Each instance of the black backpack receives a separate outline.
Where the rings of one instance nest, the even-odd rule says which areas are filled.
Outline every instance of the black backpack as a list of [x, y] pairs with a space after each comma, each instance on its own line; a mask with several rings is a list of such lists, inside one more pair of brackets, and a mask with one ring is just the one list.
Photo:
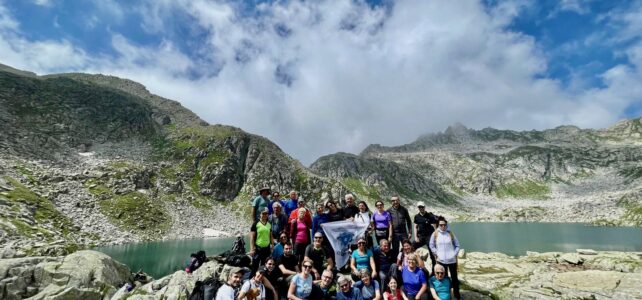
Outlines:
[[222, 285], [222, 283], [214, 278], [213, 276], [202, 281], [197, 281], [193, 290], [188, 299], [189, 300], [213, 300], [218, 290]]

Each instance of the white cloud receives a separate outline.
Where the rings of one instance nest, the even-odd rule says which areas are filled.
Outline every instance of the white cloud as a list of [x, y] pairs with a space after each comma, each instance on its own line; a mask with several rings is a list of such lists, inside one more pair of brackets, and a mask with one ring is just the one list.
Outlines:
[[[423, 133], [440, 130], [457, 121], [476, 128], [489, 126], [516, 129], [547, 128], [564, 124], [574, 124], [586, 127], [602, 127], [616, 121], [641, 92], [640, 59], [642, 51], [635, 47], [623, 52], [635, 64], [616, 66], [603, 75], [606, 88], [563, 88], [557, 81], [544, 77], [548, 62], [533, 37], [510, 31], [506, 27], [526, 4], [521, 1], [511, 1], [489, 10], [479, 3], [467, 1], [396, 1], [389, 12], [385, 7], [373, 8], [359, 1], [292, 1], [260, 4], [255, 18], [236, 1], [149, 1], [135, 8], [144, 16], [141, 25], [147, 32], [161, 34], [175, 29], [173, 13], [188, 14], [208, 36], [195, 52], [206, 56], [196, 60], [181, 52], [170, 39], [155, 46], [140, 46], [115, 33], [111, 44], [119, 54], [116, 59], [92, 57], [64, 41], [49, 41], [50, 48], [41, 46], [39, 55], [49, 57], [35, 64], [29, 60], [38, 56], [34, 51], [23, 53], [27, 46], [15, 47], [15, 40], [30, 46], [38, 44], [19, 38], [0, 40], [0, 53], [5, 53], [2, 42], [16, 48], [5, 62], [30, 70], [57, 70], [64, 68], [114, 74], [141, 82], [157, 94], [180, 101], [209, 122], [234, 125], [272, 139], [286, 151], [307, 164], [322, 155], [338, 151], [358, 152], [370, 143], [395, 144], [407, 143]], [[62, 53], [78, 58], [76, 62], [63, 61], [55, 63]], [[217, 75], [195, 79], [189, 76], [194, 72]], [[199, 72], [212, 67], [216, 72]]]
[[559, 3], [559, 9], [562, 11], [572, 11], [576, 13], [581, 14], [589, 13], [590, 11], [589, 5], [591, 1], [592, 0], [561, 0]]
[[33, 3], [40, 6], [51, 6], [53, 3], [53, 1], [51, 0], [33, 0]]

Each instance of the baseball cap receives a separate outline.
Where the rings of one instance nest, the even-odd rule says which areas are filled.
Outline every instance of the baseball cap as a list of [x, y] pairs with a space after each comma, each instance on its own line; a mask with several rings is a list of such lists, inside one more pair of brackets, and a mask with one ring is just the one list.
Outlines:
[[424, 202], [420, 201], [418, 201], [416, 205], [418, 207], [425, 207], [425, 206]]

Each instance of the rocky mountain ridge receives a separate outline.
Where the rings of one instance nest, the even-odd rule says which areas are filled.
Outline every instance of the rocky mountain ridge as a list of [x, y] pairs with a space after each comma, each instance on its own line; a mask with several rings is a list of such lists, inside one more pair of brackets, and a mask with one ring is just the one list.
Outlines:
[[642, 226], [640, 119], [624, 121], [604, 130], [587, 130], [565, 125], [551, 130], [521, 132], [488, 128], [476, 131], [457, 123], [442, 133], [424, 135], [411, 144], [395, 147], [369, 146], [359, 155], [340, 153], [320, 158], [308, 169], [267, 139], [230, 126], [209, 124], [177, 102], [154, 95], [139, 83], [111, 76], [72, 73], [41, 76], [0, 65], [0, 121], [4, 130], [0, 131], [0, 209], [0, 256], [62, 255], [88, 246], [151, 240], [202, 237], [206, 230], [228, 235], [246, 232], [249, 225], [249, 202], [263, 185], [286, 194], [289, 190], [299, 190], [304, 198], [314, 201], [339, 199], [349, 191], [370, 202], [399, 194], [413, 213], [413, 201], [426, 201], [432, 211], [462, 220], [503, 221], [572, 221]]
[[[386, 174], [401, 169], [416, 176], [383, 177], [383, 183], [377, 182], [368, 193], [376, 195], [378, 187], [396, 186], [398, 193], [411, 200], [431, 202], [434, 210], [460, 219], [500, 221], [543, 221], [560, 222], [569, 221], [642, 226], [642, 181], [642, 118], [620, 121], [607, 129], [583, 129], [573, 126], [564, 126], [542, 131], [516, 131], [487, 128], [480, 130], [470, 129], [459, 123], [449, 127], [443, 132], [423, 135], [413, 142], [405, 145], [388, 147], [375, 144], [365, 148], [360, 155], [348, 157], [342, 153], [325, 156], [313, 163], [311, 168], [318, 174], [342, 181], [350, 181], [354, 186], [365, 185], [371, 186], [372, 178], [382, 178], [381, 174]], [[431, 182], [430, 188], [417, 189], [416, 182]], [[460, 205], [454, 209], [445, 204], [453, 197]], [[431, 189], [442, 189], [442, 195], [430, 194]]]
[[[204, 230], [211, 229], [229, 235], [245, 232], [249, 225], [248, 203], [263, 185], [284, 192], [291, 190], [301, 191], [304, 197], [315, 200], [337, 198], [348, 191], [341, 183], [313, 174], [269, 140], [230, 126], [208, 124], [176, 102], [153, 95], [138, 83], [110, 76], [78, 74], [62, 74], [41, 76], [16, 70], [0, 66], [0, 120], [6, 130], [0, 132], [0, 228], [0, 240], [5, 247], [0, 252], [4, 257], [47, 254], [62, 254], [95, 244], [106, 244], [172, 238], [202, 237]], [[52, 248], [56, 241], [61, 241], [66, 247]], [[43, 206], [50, 210], [49, 216], [41, 213]]]

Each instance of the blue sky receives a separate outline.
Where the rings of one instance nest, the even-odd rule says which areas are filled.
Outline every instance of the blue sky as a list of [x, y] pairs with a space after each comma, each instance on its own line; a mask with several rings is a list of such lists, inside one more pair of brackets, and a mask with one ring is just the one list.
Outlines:
[[634, 1], [583, 1], [579, 0], [545, 1], [369, 1], [284, 1], [152, 0], [130, 1], [100, 0], [32, 0], [16, 1], [0, 0], [0, 63], [43, 74], [72, 71], [111, 74], [141, 82], [156, 94], [179, 101], [211, 123], [230, 124], [272, 139], [288, 153], [308, 164], [318, 156], [338, 151], [357, 153], [371, 142], [392, 145], [410, 142], [422, 133], [438, 131], [457, 121], [474, 128], [493, 127], [521, 130], [549, 128], [567, 124], [593, 128], [606, 127], [623, 118], [642, 116], [642, 29], [642, 3]]

